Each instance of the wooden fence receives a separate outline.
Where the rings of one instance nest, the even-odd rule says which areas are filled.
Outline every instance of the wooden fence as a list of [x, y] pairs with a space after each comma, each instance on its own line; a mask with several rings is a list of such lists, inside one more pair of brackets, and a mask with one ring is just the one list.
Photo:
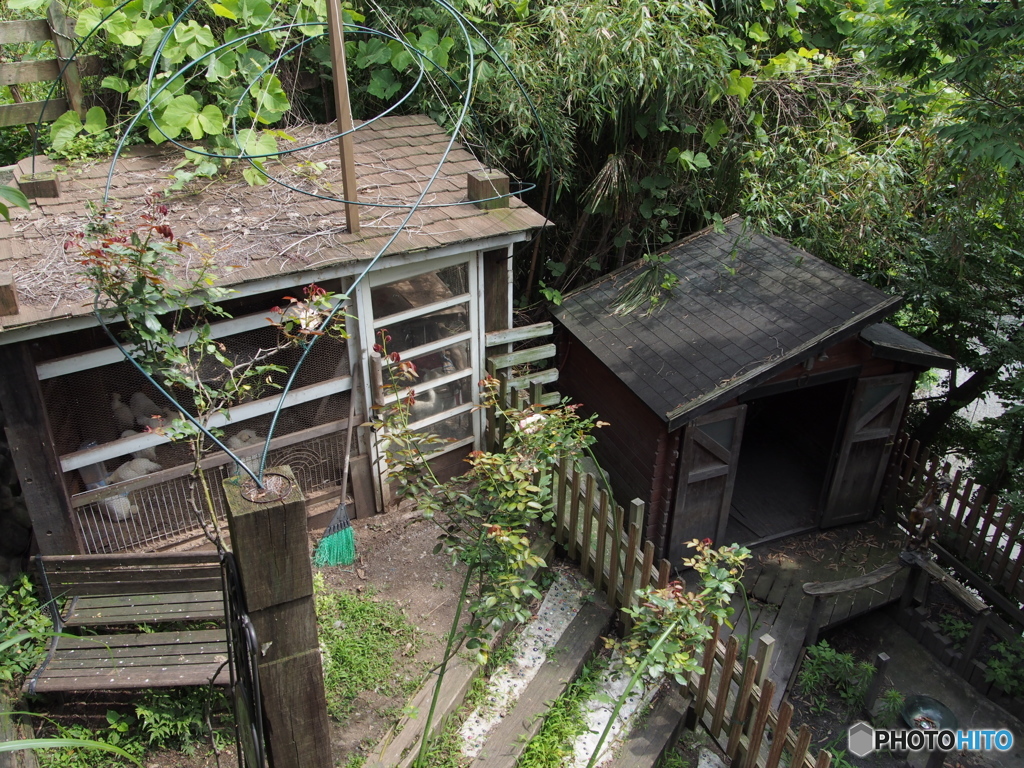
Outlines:
[[941, 563], [953, 569], [981, 593], [984, 598], [998, 607], [1019, 625], [1024, 628], [1024, 613], [1018, 606], [1024, 599], [1024, 547], [1018, 543], [1024, 517], [973, 479], [964, 477], [961, 471], [951, 473], [951, 464], [904, 435], [899, 435], [894, 450], [887, 490], [883, 497], [883, 509], [906, 529], [906, 514], [931, 485], [936, 475], [951, 474], [952, 486], [939, 505], [940, 516], [933, 549]]
[[810, 752], [811, 732], [806, 725], [801, 725], [796, 733], [791, 729], [793, 708], [787, 700], [776, 710], [772, 704], [776, 684], [765, 674], [770, 664], [774, 640], [765, 634], [760, 638], [756, 654], [741, 661], [738, 637], [732, 635], [724, 645], [719, 638], [719, 627], [715, 625], [703, 651], [701, 671], [691, 675], [685, 687], [691, 698], [696, 718], [731, 759], [733, 768], [777, 768], [782, 765], [792, 768], [829, 768], [833, 755], [822, 749], [814, 759]]
[[[0, 86], [8, 86], [15, 104], [0, 105], [0, 127], [52, 121], [71, 108], [84, 118], [85, 110], [81, 76], [100, 73], [101, 61], [97, 56], [75, 57], [76, 43], [74, 32], [74, 22], [66, 18], [59, 2], [50, 3], [46, 19], [2, 22], [0, 26], [0, 46], [51, 40], [56, 51], [56, 59], [6, 62], [0, 64]], [[25, 102], [22, 98], [19, 86], [26, 83], [56, 80], [59, 76], [64, 86], [64, 97]]]

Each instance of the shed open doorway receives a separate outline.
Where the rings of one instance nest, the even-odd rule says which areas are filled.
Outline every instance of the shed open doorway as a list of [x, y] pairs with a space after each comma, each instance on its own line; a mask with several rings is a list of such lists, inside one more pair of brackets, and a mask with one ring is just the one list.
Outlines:
[[754, 398], [747, 402], [747, 415], [725, 541], [746, 544], [768, 540], [817, 527], [826, 500], [836, 447], [840, 436], [851, 380], [845, 379], [813, 386], [794, 388], [788, 391]]

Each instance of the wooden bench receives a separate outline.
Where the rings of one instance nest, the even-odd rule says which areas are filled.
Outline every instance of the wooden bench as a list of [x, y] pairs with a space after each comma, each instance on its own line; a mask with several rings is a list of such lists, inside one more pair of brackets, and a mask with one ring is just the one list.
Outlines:
[[[224, 575], [219, 553], [190, 553], [36, 556], [41, 590], [54, 622], [55, 633], [46, 659], [29, 675], [23, 689], [29, 693], [229, 684], [227, 631], [225, 627]], [[174, 622], [215, 622], [217, 628], [193, 630], [145, 629]], [[103, 634], [87, 634], [95, 628], [100, 628]], [[83, 628], [87, 633], [72, 635]]]

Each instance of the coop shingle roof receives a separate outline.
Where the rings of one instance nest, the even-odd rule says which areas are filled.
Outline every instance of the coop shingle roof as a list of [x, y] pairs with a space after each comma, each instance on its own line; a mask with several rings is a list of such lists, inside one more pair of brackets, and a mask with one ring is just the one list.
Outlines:
[[[155, 197], [172, 208], [168, 222], [177, 236], [216, 254], [225, 285], [237, 285], [283, 275], [315, 272], [334, 265], [373, 258], [408, 213], [408, 208], [386, 208], [384, 204], [412, 204], [427, 185], [448, 145], [449, 137], [427, 116], [394, 116], [368, 124], [355, 133], [355, 158], [360, 202], [373, 204], [360, 207], [361, 233], [354, 235], [345, 232], [344, 204], [311, 197], [273, 183], [250, 188], [241, 177], [242, 163], [235, 163], [224, 180], [197, 179], [184, 191], [163, 196], [183, 152], [178, 147], [135, 147], [116, 163], [110, 199], [119, 214], [131, 216], [143, 210], [147, 197]], [[65, 252], [64, 241], [86, 221], [86, 202], [100, 201], [110, 163], [100, 162], [60, 171], [61, 197], [34, 200], [30, 213], [13, 208], [11, 224], [0, 221], [0, 272], [12, 273], [17, 283], [19, 314], [0, 318], [0, 331], [88, 313], [91, 296], [79, 277], [74, 253]], [[387, 251], [388, 255], [419, 251], [492, 237], [524, 233], [546, 224], [544, 218], [513, 197], [509, 208], [485, 211], [466, 203], [466, 173], [484, 166], [457, 142], [408, 226]], [[337, 142], [282, 156], [280, 162], [268, 163], [268, 171], [296, 187], [340, 197], [342, 187]], [[282, 150], [331, 136], [332, 126], [310, 126], [289, 131], [295, 142], [279, 141]], [[20, 162], [19, 173], [32, 173], [31, 158]], [[50, 169], [49, 161], [38, 157], [35, 172]]]
[[671, 248], [668, 268], [681, 279], [669, 298], [649, 316], [642, 309], [625, 316], [611, 314], [616, 299], [642, 266], [632, 264], [572, 294], [553, 311], [558, 320], [673, 429], [731, 399], [744, 390], [891, 313], [901, 302], [781, 239], [749, 231], [738, 217], [727, 221], [724, 232], [705, 230]]

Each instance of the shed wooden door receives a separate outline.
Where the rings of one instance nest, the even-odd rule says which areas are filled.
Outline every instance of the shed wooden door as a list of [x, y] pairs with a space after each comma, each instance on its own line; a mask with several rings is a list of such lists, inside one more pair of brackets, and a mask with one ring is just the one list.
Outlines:
[[685, 428], [682, 439], [677, 487], [668, 557], [674, 564], [693, 553], [684, 543], [695, 538], [709, 538], [721, 545], [725, 532], [732, 496], [747, 405], [740, 405], [711, 413], [691, 421]]
[[823, 528], [867, 520], [873, 515], [896, 433], [914, 377], [911, 373], [863, 378], [858, 382], [852, 399], [831, 485], [820, 524]]

